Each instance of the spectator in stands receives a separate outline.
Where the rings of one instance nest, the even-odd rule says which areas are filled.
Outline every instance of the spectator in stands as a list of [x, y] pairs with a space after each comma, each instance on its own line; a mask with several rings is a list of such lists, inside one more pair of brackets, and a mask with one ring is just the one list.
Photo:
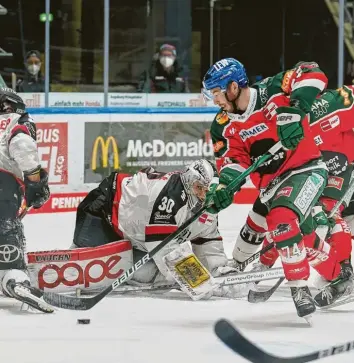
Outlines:
[[31, 50], [26, 54], [25, 61], [26, 73], [24, 79], [19, 79], [18, 83], [16, 88], [17, 92], [44, 92], [45, 90], [44, 80], [41, 74], [41, 66], [40, 53], [36, 50]]
[[176, 49], [173, 45], [163, 44], [158, 53], [154, 55], [149, 71], [144, 71], [140, 78], [137, 90], [138, 92], [155, 93], [182, 93], [187, 92], [185, 80], [182, 75], [182, 69], [178, 63]]

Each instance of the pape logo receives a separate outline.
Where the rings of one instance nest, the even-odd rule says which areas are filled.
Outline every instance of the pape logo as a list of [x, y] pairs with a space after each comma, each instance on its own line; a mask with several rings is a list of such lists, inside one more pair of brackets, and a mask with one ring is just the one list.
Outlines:
[[68, 136], [67, 123], [36, 123], [37, 131], [37, 138], [38, 152], [41, 166], [48, 171], [49, 184], [68, 184]]
[[109, 168], [109, 162], [110, 158], [109, 149], [110, 145], [112, 145], [112, 158], [113, 164], [111, 165], [115, 170], [119, 170], [119, 152], [116, 140], [113, 136], [109, 136], [105, 141], [102, 136], [98, 136], [93, 145], [91, 167], [94, 172], [97, 168], [97, 152], [100, 144], [101, 150], [101, 157], [102, 162], [101, 166], [104, 168]]
[[[61, 284], [72, 287], [75, 286], [83, 286], [88, 289], [93, 284], [103, 281], [105, 278], [110, 279], [116, 279], [124, 272], [122, 268], [117, 270], [117, 265], [121, 259], [121, 257], [116, 255], [110, 257], [105, 261], [97, 259], [89, 262], [86, 266], [82, 267], [78, 263], [72, 262], [65, 263], [61, 266], [50, 264], [43, 266], [38, 273], [38, 284], [40, 289], [53, 289]], [[53, 273], [55, 277], [53, 279]]]

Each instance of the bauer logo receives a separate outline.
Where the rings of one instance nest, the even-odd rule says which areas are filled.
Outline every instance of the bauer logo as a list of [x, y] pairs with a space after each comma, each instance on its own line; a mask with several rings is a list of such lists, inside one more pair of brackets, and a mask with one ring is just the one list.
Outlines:
[[[98, 154], [98, 150], [101, 150], [100, 156], [101, 163], [100, 167], [107, 168], [110, 166], [117, 170], [119, 169], [119, 152], [116, 140], [113, 136], [110, 136], [105, 139], [101, 136], [100, 136], [95, 139], [93, 146], [92, 153], [91, 167], [94, 172], [97, 168], [98, 162], [97, 163]], [[112, 155], [109, 151], [111, 145]]]
[[243, 141], [244, 141], [249, 138], [252, 137], [256, 136], [268, 130], [268, 128], [264, 123], [260, 123], [262, 124], [256, 125], [248, 129], [244, 129], [239, 132], [239, 135], [242, 140]]
[[62, 123], [36, 123], [37, 131], [37, 141], [39, 160], [41, 165], [48, 173], [49, 184], [68, 184], [68, 134], [67, 123]]

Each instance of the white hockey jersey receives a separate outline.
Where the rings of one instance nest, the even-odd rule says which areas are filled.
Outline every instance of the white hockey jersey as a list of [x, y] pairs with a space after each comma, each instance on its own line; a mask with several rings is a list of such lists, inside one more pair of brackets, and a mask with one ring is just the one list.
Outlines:
[[4, 114], [0, 115], [0, 170], [3, 170], [12, 174], [17, 178], [23, 180], [23, 171], [30, 171], [36, 168], [40, 164], [37, 150], [36, 137], [36, 128], [30, 116], [26, 113], [22, 115], [13, 113], [9, 114]]
[[[180, 172], [160, 173], [149, 167], [130, 177], [125, 177], [120, 174], [116, 173], [116, 190], [113, 203], [112, 224], [118, 228], [125, 238], [130, 240], [135, 248], [145, 251], [150, 251], [165, 238], [192, 216], [188, 201], [189, 196], [186, 191], [180, 177]], [[160, 270], [163, 271], [162, 257], [175, 248], [176, 244], [190, 240], [193, 250], [199, 250], [198, 256], [211, 273], [214, 268], [228, 264], [223, 248], [222, 238], [219, 234], [217, 216], [205, 212], [180, 235], [178, 239], [170, 243], [157, 254], [154, 259]], [[202, 255], [210, 257], [204, 259]], [[114, 212], [117, 207], [117, 214]]]

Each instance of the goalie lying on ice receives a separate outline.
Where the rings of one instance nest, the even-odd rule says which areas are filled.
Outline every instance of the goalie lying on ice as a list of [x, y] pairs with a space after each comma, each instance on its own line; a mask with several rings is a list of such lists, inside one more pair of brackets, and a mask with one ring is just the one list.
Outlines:
[[[208, 187], [217, 174], [214, 167], [209, 161], [202, 159], [194, 162], [183, 170], [167, 173], [158, 172], [149, 166], [132, 176], [115, 172], [108, 177], [81, 202], [78, 208], [72, 249], [64, 251], [36, 252], [28, 254], [30, 275], [33, 281], [39, 288], [59, 292], [74, 290], [78, 288], [89, 290], [105, 287], [135, 263], [187, 220], [202, 206]], [[178, 282], [182, 289], [194, 300], [213, 295], [231, 297], [239, 297], [240, 291], [238, 285], [218, 287], [214, 284], [213, 277], [233, 272], [233, 268], [229, 266], [223, 247], [223, 242], [217, 227], [217, 216], [204, 212], [178, 239], [172, 241], [154, 256], [153, 260], [132, 275], [128, 283], [138, 285]], [[191, 246], [186, 241], [191, 241]]]

